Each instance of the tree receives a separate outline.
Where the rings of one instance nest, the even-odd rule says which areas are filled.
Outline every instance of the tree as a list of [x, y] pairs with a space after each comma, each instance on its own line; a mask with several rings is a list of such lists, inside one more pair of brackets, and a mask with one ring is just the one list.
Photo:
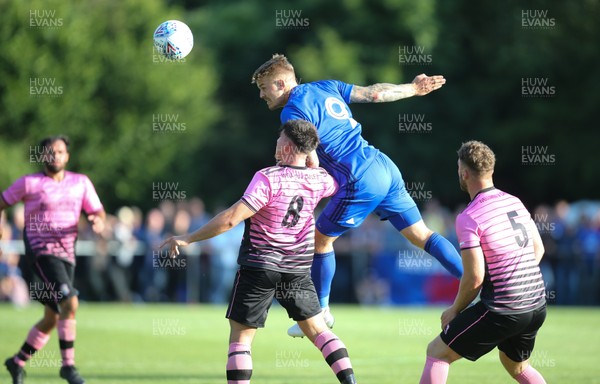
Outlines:
[[73, 141], [70, 169], [90, 174], [106, 207], [113, 210], [121, 204], [139, 205], [145, 208], [156, 204], [152, 186], [162, 181], [176, 182], [180, 191], [189, 190], [192, 165], [186, 160], [198, 149], [220, 112], [212, 97], [216, 86], [215, 71], [206, 48], [198, 47], [182, 62], [169, 62], [153, 50], [152, 33], [161, 22], [170, 18], [181, 18], [181, 10], [165, 8], [160, 1], [127, 0], [116, 2], [67, 2], [59, 1], [1, 2], [3, 52], [0, 61], [0, 99], [6, 112], [0, 115], [0, 151], [4, 166], [0, 171], [0, 184], [5, 188], [19, 175], [39, 169], [40, 164], [30, 157], [41, 137], [59, 133], [67, 134]]

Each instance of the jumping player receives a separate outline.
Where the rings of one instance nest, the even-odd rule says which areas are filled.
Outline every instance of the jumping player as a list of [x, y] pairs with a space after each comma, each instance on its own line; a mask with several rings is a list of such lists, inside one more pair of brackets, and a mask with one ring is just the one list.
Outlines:
[[[530, 365], [528, 361], [534, 347], [537, 332], [544, 322], [546, 314], [545, 288], [539, 265], [545, 251], [540, 235], [530, 214], [519, 199], [494, 187], [492, 176], [495, 163], [495, 155], [489, 147], [479, 141], [468, 141], [458, 151], [458, 174], [461, 189], [469, 194], [471, 201], [463, 212], [456, 218], [456, 228], [461, 250], [464, 272], [454, 304], [441, 315], [442, 332], [428, 345], [426, 362], [420, 384], [446, 383], [450, 364], [462, 357], [474, 361], [498, 346], [500, 360], [507, 372], [520, 384], [541, 384], [545, 382], [540, 373]], [[481, 301], [468, 307], [480, 292]]]
[[[347, 230], [359, 226], [372, 211], [383, 220], [387, 220], [413, 244], [431, 254], [451, 273], [459, 279], [462, 274], [461, 258], [452, 244], [438, 233], [434, 233], [424, 224], [417, 206], [405, 188], [399, 169], [387, 156], [369, 144], [361, 135], [362, 127], [352, 116], [348, 103], [367, 103], [390, 102], [409, 97], [425, 95], [443, 86], [445, 79], [441, 76], [418, 75], [411, 84], [376, 84], [366, 87], [351, 85], [335, 80], [320, 81], [298, 85], [294, 69], [285, 56], [277, 54], [260, 66], [252, 75], [252, 83], [256, 83], [260, 91], [260, 98], [265, 100], [270, 111], [283, 107], [280, 117], [282, 123], [292, 119], [306, 119], [317, 127], [321, 143], [309, 158], [309, 165], [321, 164], [339, 183], [339, 190], [331, 199], [319, 217], [316, 224], [315, 255], [311, 272], [327, 324], [332, 327], [334, 320], [329, 310], [329, 295], [335, 270], [334, 241]], [[287, 330], [291, 337], [304, 336], [296, 325]]]
[[69, 158], [69, 139], [64, 136], [55, 136], [44, 139], [40, 145], [44, 166], [43, 172], [22, 176], [0, 195], [0, 211], [20, 201], [24, 201], [25, 217], [24, 238], [27, 258], [32, 272], [33, 279], [30, 283], [30, 295], [45, 306], [43, 318], [32, 327], [24, 343], [18, 353], [5, 361], [5, 366], [10, 373], [14, 384], [23, 384], [25, 375], [24, 366], [33, 354], [45, 346], [53, 329], [57, 327], [62, 363], [59, 375], [71, 384], [84, 384], [83, 380], [75, 367], [75, 349], [76, 323], [75, 316], [78, 306], [78, 292], [73, 285], [75, 262], [75, 243], [77, 236], [77, 227], [81, 213], [85, 212], [95, 232], [100, 233], [104, 229], [105, 212], [93, 185], [87, 176], [64, 170]]
[[337, 186], [333, 178], [323, 169], [306, 167], [307, 156], [318, 146], [319, 140], [315, 127], [309, 122], [302, 120], [291, 120], [282, 125], [275, 155], [278, 165], [263, 169], [257, 172], [240, 200], [192, 234], [168, 238], [159, 247], [169, 246], [171, 255], [179, 255], [179, 247], [211, 238], [231, 229], [244, 220], [246, 225], [238, 259], [240, 268], [236, 276], [231, 300], [226, 315], [230, 324], [229, 349], [226, 370], [228, 384], [249, 384], [252, 374], [251, 344], [258, 328], [263, 328], [273, 298], [277, 299], [321, 353], [341, 383], [356, 383], [351, 363], [345, 346], [327, 326], [322, 315], [315, 289], [309, 273], [314, 251], [314, 222], [313, 211], [320, 200], [335, 193]]

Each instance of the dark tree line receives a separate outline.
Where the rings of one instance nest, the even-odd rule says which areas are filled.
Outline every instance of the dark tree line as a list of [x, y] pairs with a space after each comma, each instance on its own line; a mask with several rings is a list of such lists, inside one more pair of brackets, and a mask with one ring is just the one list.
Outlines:
[[[251, 73], [275, 52], [287, 54], [303, 82], [333, 77], [360, 86], [378, 82], [409, 83], [418, 73], [443, 74], [448, 83], [434, 94], [387, 104], [353, 106], [354, 117], [363, 124], [365, 138], [398, 162], [406, 180], [451, 207], [466, 201], [456, 184], [456, 150], [464, 140], [477, 139], [487, 142], [497, 153], [496, 183], [502, 188], [519, 195], [530, 205], [599, 197], [595, 187], [600, 176], [594, 154], [600, 138], [594, 114], [599, 103], [600, 71], [597, 64], [600, 9], [599, 1], [552, 3], [544, 1], [521, 2], [421, 1], [370, 2], [268, 1], [153, 1], [131, 0], [115, 2], [0, 1], [0, 26], [3, 51], [0, 55], [0, 163], [0, 188], [4, 189], [17, 177], [38, 167], [29, 154], [42, 136], [60, 131], [73, 137], [71, 168], [90, 174], [109, 208], [127, 204], [147, 209], [155, 205], [153, 186], [162, 184], [203, 198], [211, 205], [233, 203], [257, 169], [272, 164], [279, 115], [267, 109], [250, 80]], [[164, 62], [152, 49], [152, 32], [161, 21], [173, 18], [186, 22], [195, 34], [195, 48], [183, 63]]]

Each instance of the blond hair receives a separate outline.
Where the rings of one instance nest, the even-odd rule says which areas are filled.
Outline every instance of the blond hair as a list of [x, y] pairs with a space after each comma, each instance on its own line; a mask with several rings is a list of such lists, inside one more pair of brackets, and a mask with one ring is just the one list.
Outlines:
[[263, 64], [253, 73], [252, 78], [252, 84], [257, 83], [260, 79], [276, 74], [287, 73], [292, 74], [294, 77], [295, 75], [294, 67], [292, 65], [284, 55], [275, 53], [272, 58]]

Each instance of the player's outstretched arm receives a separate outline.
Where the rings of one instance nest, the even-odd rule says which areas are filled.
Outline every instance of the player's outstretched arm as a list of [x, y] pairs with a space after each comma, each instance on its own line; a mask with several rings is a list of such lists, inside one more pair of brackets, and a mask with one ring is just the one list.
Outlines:
[[160, 244], [159, 249], [168, 246], [172, 257], [179, 255], [179, 247], [184, 247], [192, 243], [209, 239], [227, 231], [233, 228], [243, 221], [254, 215], [254, 212], [247, 207], [243, 202], [239, 201], [234, 205], [218, 214], [206, 224], [191, 234], [170, 237]]
[[350, 96], [350, 101], [354, 103], [368, 103], [391, 102], [414, 96], [423, 96], [442, 87], [446, 81], [442, 75], [428, 76], [424, 74], [419, 74], [410, 84], [400, 84], [380, 83], [369, 86], [354, 86]]

